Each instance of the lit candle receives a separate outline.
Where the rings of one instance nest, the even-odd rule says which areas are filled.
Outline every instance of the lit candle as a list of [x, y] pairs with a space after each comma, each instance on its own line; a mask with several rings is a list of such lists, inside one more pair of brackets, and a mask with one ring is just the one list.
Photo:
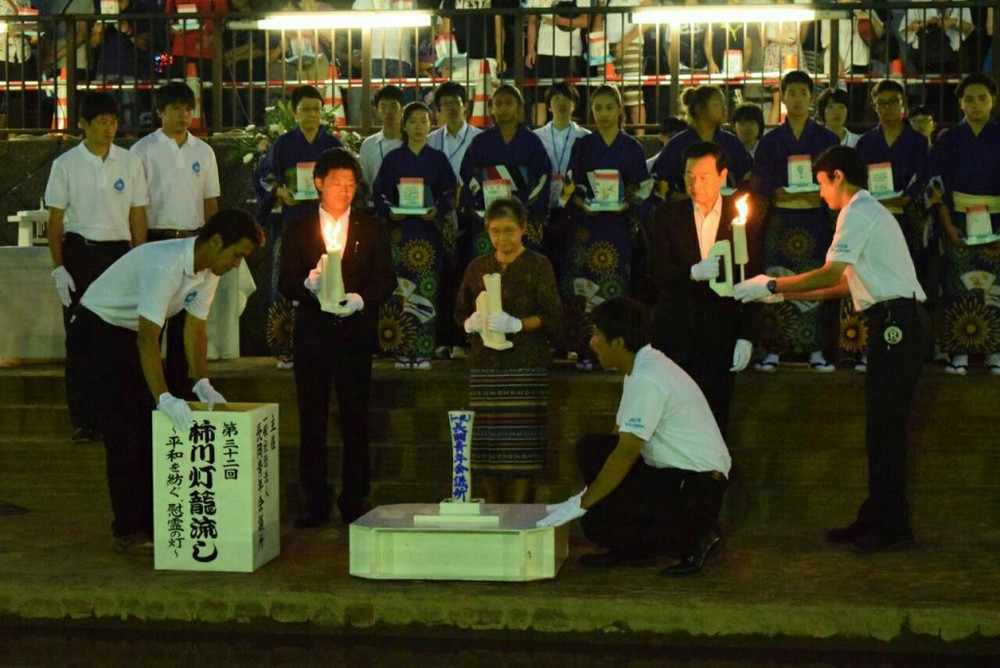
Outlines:
[[740, 275], [741, 281], [745, 280], [745, 266], [748, 262], [748, 254], [746, 232], [746, 225], [749, 209], [747, 201], [749, 195], [744, 195], [736, 204], [739, 215], [732, 220], [733, 240], [734, 262], [740, 266]]
[[342, 270], [343, 249], [345, 244], [345, 235], [339, 222], [334, 223], [332, 217], [322, 216], [323, 220], [322, 232], [327, 249], [327, 253], [323, 254], [320, 259], [320, 290], [319, 294], [321, 310], [336, 314], [345, 312], [346, 308], [340, 304], [346, 299]]

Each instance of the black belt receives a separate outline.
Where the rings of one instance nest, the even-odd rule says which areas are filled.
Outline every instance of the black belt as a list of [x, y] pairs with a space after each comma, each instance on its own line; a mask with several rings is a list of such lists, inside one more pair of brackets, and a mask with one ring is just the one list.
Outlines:
[[85, 245], [91, 246], [106, 245], [110, 245], [131, 244], [130, 240], [112, 240], [100, 241], [88, 239], [79, 234], [72, 232], [68, 232], [64, 234], [66, 240], [76, 240], [81, 242]]
[[186, 238], [198, 234], [199, 230], [186, 230], [164, 229], [147, 229], [147, 238], [156, 237], [162, 239], [167, 239]]
[[886, 312], [907, 308], [915, 308], [919, 303], [914, 297], [899, 297], [876, 303], [868, 308], [867, 312], [875, 313]]

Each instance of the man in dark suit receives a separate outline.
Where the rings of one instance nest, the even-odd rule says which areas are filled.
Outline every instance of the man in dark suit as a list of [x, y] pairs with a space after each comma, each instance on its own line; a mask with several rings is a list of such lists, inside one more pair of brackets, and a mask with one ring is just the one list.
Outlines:
[[[699, 141], [684, 152], [686, 189], [692, 199], [663, 204], [658, 210], [650, 230], [653, 280], [660, 292], [652, 327], [652, 345], [672, 359], [694, 379], [706, 397], [722, 434], [726, 435], [735, 373], [743, 370], [750, 361], [752, 328], [750, 309], [730, 297], [722, 297], [712, 290], [711, 283], [722, 275], [719, 256], [707, 256], [713, 244], [724, 239], [733, 240], [732, 220], [737, 216], [736, 195], [724, 196], [720, 193], [727, 176], [726, 156], [717, 144]], [[749, 259], [748, 276], [758, 271], [759, 216], [747, 221], [746, 233]], [[733, 263], [735, 282], [739, 280], [739, 267]]]
[[[295, 522], [297, 528], [317, 527], [329, 522], [334, 490], [327, 482], [327, 433], [331, 380], [337, 396], [343, 448], [342, 463], [342, 489], [336, 503], [346, 524], [366, 513], [366, 498], [370, 490], [369, 405], [372, 371], [372, 356], [376, 349], [379, 306], [391, 295], [396, 285], [387, 235], [379, 219], [351, 209], [357, 185], [362, 179], [360, 164], [351, 154], [342, 148], [324, 150], [314, 167], [314, 178], [321, 204], [312, 214], [286, 230], [282, 244], [280, 291], [288, 298], [298, 302], [293, 338], [296, 389], [300, 422], [300, 478], [306, 499], [306, 514]], [[342, 248], [343, 301], [321, 304], [320, 294], [323, 281], [321, 257], [329, 248]]]

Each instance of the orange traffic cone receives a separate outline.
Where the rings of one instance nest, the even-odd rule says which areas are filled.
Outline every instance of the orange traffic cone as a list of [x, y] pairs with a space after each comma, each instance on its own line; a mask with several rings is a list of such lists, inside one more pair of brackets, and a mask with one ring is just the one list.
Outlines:
[[203, 127], [202, 116], [202, 85], [201, 80], [198, 74], [197, 67], [194, 62], [188, 62], [186, 66], [186, 75], [185, 80], [186, 84], [193, 92], [195, 99], [195, 105], [192, 111], [192, 118], [191, 129], [200, 129]]
[[488, 128], [494, 125], [493, 119], [489, 112], [489, 108], [490, 90], [492, 82], [492, 78], [490, 70], [490, 64], [488, 59], [482, 59], [480, 62], [479, 77], [474, 87], [475, 91], [473, 99], [473, 106], [470, 124], [476, 127], [483, 128]]
[[51, 127], [56, 130], [64, 130], [68, 129], [68, 85], [67, 72], [66, 68], [61, 68], [58, 76], [55, 82], [55, 90], [56, 106], [55, 113], [52, 120]]
[[339, 75], [336, 67], [332, 65], [328, 69], [328, 76], [325, 89], [324, 100], [325, 106], [332, 108], [333, 112], [335, 127], [347, 127], [348, 124], [345, 112], [341, 89], [335, 82]]

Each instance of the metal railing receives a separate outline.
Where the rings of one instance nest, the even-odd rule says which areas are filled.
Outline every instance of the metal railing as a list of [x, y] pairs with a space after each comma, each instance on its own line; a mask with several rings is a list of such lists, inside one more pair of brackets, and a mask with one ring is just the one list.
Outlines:
[[[153, 126], [151, 90], [169, 79], [181, 79], [204, 94], [204, 129], [214, 133], [262, 121], [264, 108], [286, 98], [294, 86], [311, 82], [333, 99], [339, 87], [349, 126], [368, 133], [375, 123], [371, 102], [373, 89], [387, 82], [406, 88], [409, 99], [421, 99], [443, 81], [457, 80], [470, 85], [470, 98], [487, 95], [502, 80], [524, 91], [529, 110], [555, 78], [575, 83], [585, 99], [587, 90], [606, 82], [641, 90], [648, 127], [678, 112], [680, 91], [689, 86], [708, 83], [720, 85], [732, 101], [756, 100], [769, 104], [772, 89], [788, 69], [808, 69], [820, 86], [846, 87], [861, 114], [866, 113], [871, 82], [890, 75], [906, 85], [910, 103], [932, 104], [939, 118], [953, 118], [956, 112], [949, 91], [965, 73], [987, 67], [1000, 72], [1000, 53], [995, 47], [987, 61], [987, 45], [1000, 28], [1000, 11], [987, 26], [989, 0], [962, 2], [870, 2], [815, 5], [822, 18], [784, 30], [798, 39], [798, 58], [764, 59], [774, 30], [756, 22], [641, 26], [642, 49], [627, 54], [606, 43], [596, 48], [593, 29], [589, 41], [557, 24], [569, 21], [592, 28], [600, 16], [605, 29], [619, 17], [627, 24], [632, 7], [435, 12], [431, 28], [379, 29], [258, 30], [255, 25], [263, 15], [239, 13], [48, 16], [3, 16], [7, 30], [0, 35], [0, 92], [7, 132], [43, 133], [76, 128], [79, 96], [89, 90], [109, 90], [120, 100], [122, 131], [132, 132]], [[908, 12], [935, 14], [943, 10], [961, 21], [966, 12], [973, 18], [971, 31], [960, 26], [959, 48], [954, 51], [949, 30], [915, 48]], [[543, 58], [533, 71], [526, 63], [530, 23], [535, 23], [536, 44], [568, 41], [583, 53], [567, 76], [564, 63]], [[879, 13], [884, 30], [880, 36], [870, 25], [859, 32], [856, 11]], [[840, 67], [829, 66], [857, 53], [863, 42], [867, 57]], [[498, 22], [502, 32], [502, 52], [481, 37], [495, 35]], [[442, 39], [441, 26], [449, 25], [456, 40]], [[575, 112], [586, 122], [588, 112], [584, 102]], [[868, 116], [850, 120], [860, 126], [873, 119]], [[607, 55], [620, 56], [612, 63], [601, 62]], [[553, 22], [553, 11], [568, 12]], [[480, 62], [492, 58], [488, 73]], [[707, 15], [717, 7], [698, 6]]]

